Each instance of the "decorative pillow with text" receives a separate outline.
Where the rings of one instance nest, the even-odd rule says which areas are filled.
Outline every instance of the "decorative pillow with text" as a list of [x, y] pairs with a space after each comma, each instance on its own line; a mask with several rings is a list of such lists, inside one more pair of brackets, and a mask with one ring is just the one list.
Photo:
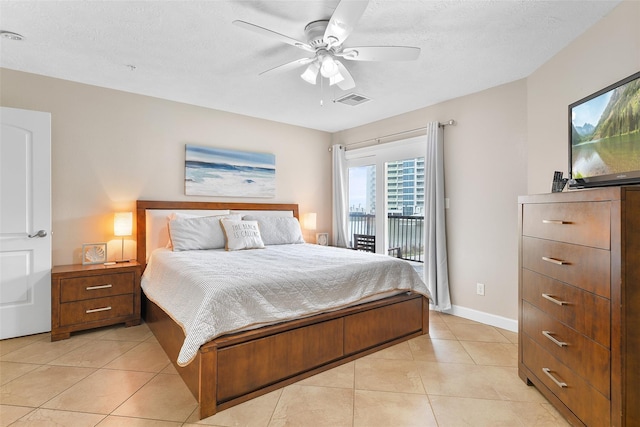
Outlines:
[[261, 237], [260, 231], [257, 221], [242, 221], [223, 219], [220, 222], [225, 233], [226, 237], [226, 244], [225, 249], [228, 251], [247, 249], [251, 249], [264, 248], [265, 246]]

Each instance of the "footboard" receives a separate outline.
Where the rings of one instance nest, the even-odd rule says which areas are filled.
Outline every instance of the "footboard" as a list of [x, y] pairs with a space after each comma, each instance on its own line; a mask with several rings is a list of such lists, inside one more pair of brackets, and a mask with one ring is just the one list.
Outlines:
[[[196, 359], [186, 367], [175, 366], [185, 382], [200, 403], [200, 417], [205, 418], [217, 412], [308, 377], [419, 335], [428, 333], [428, 299], [418, 294], [409, 293], [328, 313], [266, 327], [246, 332], [220, 337], [202, 346]], [[184, 338], [183, 330], [152, 302], [147, 301], [146, 320], [154, 334], [174, 364]]]

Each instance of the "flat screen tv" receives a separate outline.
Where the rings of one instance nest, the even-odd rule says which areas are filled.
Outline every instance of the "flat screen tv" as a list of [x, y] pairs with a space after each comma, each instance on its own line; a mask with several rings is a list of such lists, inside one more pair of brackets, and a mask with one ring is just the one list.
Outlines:
[[640, 71], [597, 92], [569, 105], [569, 188], [582, 188], [640, 183]]

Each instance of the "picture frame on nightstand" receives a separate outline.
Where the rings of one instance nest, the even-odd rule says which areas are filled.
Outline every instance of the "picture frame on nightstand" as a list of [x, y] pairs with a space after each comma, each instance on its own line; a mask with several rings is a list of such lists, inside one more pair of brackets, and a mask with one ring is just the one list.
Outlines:
[[328, 233], [317, 233], [316, 236], [316, 244], [324, 246], [328, 246]]
[[102, 264], [107, 261], [107, 243], [88, 243], [82, 245], [82, 265], [87, 265]]

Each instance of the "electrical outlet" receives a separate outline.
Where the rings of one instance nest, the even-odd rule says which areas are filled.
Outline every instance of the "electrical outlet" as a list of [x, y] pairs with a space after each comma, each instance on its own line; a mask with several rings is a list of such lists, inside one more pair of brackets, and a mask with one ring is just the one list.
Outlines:
[[481, 283], [477, 283], [476, 291], [478, 296], [479, 295], [484, 296], [485, 294], [485, 285]]

